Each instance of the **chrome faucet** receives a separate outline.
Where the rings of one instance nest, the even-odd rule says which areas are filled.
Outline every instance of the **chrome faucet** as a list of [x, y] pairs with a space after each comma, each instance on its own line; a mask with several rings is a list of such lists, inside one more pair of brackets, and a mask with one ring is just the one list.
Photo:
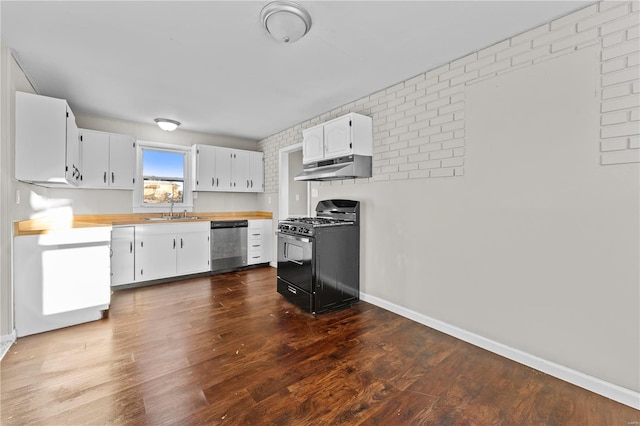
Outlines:
[[171, 202], [170, 209], [170, 213], [169, 217], [172, 218], [173, 218], [173, 213], [174, 203], [175, 201], [173, 195], [170, 193], [166, 194], [170, 197]]

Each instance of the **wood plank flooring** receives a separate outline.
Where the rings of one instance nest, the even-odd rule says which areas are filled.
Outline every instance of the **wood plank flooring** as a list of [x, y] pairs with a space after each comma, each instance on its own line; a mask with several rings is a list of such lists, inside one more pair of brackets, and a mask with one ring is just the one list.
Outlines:
[[109, 319], [18, 339], [1, 364], [1, 424], [6, 425], [89, 425], [93, 424], [170, 425], [341, 425], [465, 424], [546, 425], [639, 425], [640, 412], [493, 354], [361, 301], [352, 308], [316, 317], [302, 313], [275, 292], [275, 268], [264, 268], [114, 292]]

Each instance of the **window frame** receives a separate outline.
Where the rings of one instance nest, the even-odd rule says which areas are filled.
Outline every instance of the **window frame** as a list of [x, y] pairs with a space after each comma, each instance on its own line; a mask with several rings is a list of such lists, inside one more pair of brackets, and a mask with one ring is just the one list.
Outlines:
[[136, 144], [136, 181], [134, 186], [133, 201], [133, 213], [168, 213], [170, 210], [170, 203], [154, 204], [144, 204], [144, 197], [143, 155], [145, 149], [150, 150], [161, 151], [182, 154], [184, 155], [184, 171], [183, 194], [183, 202], [174, 204], [173, 213], [193, 212], [193, 204], [191, 151], [191, 147], [187, 146], [148, 141], [144, 141], [138, 140]]

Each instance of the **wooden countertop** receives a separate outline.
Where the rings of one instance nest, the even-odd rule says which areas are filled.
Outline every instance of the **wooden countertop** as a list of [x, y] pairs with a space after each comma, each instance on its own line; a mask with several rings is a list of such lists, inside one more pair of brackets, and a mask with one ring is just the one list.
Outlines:
[[66, 220], [62, 220], [51, 218], [42, 218], [19, 221], [14, 222], [14, 236], [33, 235], [44, 234], [52, 231], [65, 229], [104, 226], [109, 226], [139, 224], [156, 224], [182, 222], [207, 221], [220, 220], [239, 220], [272, 219], [272, 213], [268, 212], [252, 211], [246, 212], [193, 212], [187, 213], [188, 217], [197, 217], [197, 219], [187, 219], [185, 220], [175, 219], [164, 221], [149, 221], [144, 218], [163, 217], [161, 213], [149, 214], [144, 213], [134, 214], [77, 215]]

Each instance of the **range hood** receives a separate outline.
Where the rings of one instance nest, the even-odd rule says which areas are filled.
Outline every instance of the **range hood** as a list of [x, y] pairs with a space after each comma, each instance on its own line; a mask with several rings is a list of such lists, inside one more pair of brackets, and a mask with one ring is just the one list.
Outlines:
[[334, 159], [324, 160], [304, 165], [304, 169], [302, 173], [296, 176], [293, 180], [300, 181], [322, 181], [361, 178], [367, 178], [372, 176], [372, 156], [351, 155]]

